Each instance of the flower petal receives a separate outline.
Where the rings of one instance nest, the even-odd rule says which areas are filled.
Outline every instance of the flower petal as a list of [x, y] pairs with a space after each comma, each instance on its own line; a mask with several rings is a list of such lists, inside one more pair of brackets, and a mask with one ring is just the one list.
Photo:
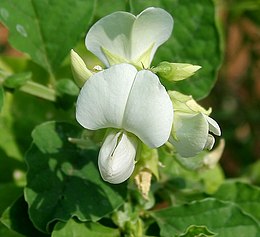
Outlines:
[[159, 8], [147, 8], [136, 17], [130, 13], [124, 12], [115, 12], [101, 19], [93, 25], [87, 34], [85, 42], [87, 49], [93, 53], [108, 67], [114, 63], [119, 63], [126, 62], [141, 66], [141, 60], [145, 68], [149, 66], [158, 47], [162, 44], [170, 37], [173, 27], [173, 20], [170, 14], [164, 10]]
[[175, 116], [173, 125], [173, 129], [176, 135], [176, 139], [171, 137], [170, 141], [175, 147], [177, 152], [183, 157], [193, 157], [203, 150], [206, 144], [208, 137], [208, 132], [209, 126], [207, 121], [204, 116], [200, 113], [195, 115], [184, 113], [175, 113]]
[[137, 71], [132, 65], [126, 64], [118, 64], [120, 65], [115, 65], [106, 70], [97, 73], [90, 77], [84, 85], [80, 93], [77, 101], [76, 112], [76, 118], [79, 123], [84, 127], [88, 129], [94, 130], [107, 127], [122, 128], [122, 122], [124, 115], [125, 109], [129, 94], [131, 90]]
[[132, 36], [132, 49], [131, 56], [132, 60], [136, 61], [144, 52], [149, 51], [150, 46], [153, 46], [150, 55], [150, 59], [147, 65], [143, 63], [145, 68], [149, 67], [149, 66], [158, 47], [168, 40], [172, 32], [173, 26], [173, 19], [171, 15], [163, 9], [150, 7], [146, 9], [137, 16], [137, 19], [134, 24]]
[[218, 124], [215, 120], [208, 116], [204, 115], [207, 120], [209, 124], [209, 131], [218, 136], [221, 136], [221, 130]]
[[116, 12], [104, 17], [95, 23], [90, 29], [86, 36], [85, 42], [87, 49], [97, 56], [108, 68], [110, 64], [107, 58], [102, 49], [103, 48], [110, 52], [111, 54], [128, 59], [130, 59], [131, 49], [131, 42], [130, 44], [132, 27], [135, 20], [135, 16], [129, 13], [125, 12]]
[[135, 160], [137, 145], [137, 138], [130, 136], [123, 132], [111, 131], [106, 138], [100, 150], [98, 160], [98, 164], [101, 175], [104, 180], [111, 183], [116, 184], [121, 183], [128, 179], [131, 175], [134, 169], [135, 164]]
[[173, 111], [172, 104], [170, 98], [165, 89], [161, 84], [158, 77], [150, 71], [146, 70], [140, 70], [137, 74], [134, 82], [132, 86], [131, 92], [128, 99], [125, 111], [123, 122], [123, 128], [133, 133], [137, 136], [147, 145], [151, 147], [158, 147], [165, 143], [168, 140], [171, 130], [173, 118]]
[[208, 134], [208, 138], [204, 148], [204, 150], [211, 150], [213, 147], [215, 143], [215, 138], [210, 134]]

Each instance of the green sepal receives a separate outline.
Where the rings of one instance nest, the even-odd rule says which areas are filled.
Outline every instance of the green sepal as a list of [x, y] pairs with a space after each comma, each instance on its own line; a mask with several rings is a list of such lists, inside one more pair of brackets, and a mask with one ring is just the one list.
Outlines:
[[174, 111], [178, 111], [181, 112], [194, 114], [195, 113], [202, 113], [208, 116], [212, 111], [211, 107], [207, 110], [205, 109], [201, 106], [194, 100], [192, 96], [183, 94], [177, 91], [168, 91], [168, 93], [173, 104]]

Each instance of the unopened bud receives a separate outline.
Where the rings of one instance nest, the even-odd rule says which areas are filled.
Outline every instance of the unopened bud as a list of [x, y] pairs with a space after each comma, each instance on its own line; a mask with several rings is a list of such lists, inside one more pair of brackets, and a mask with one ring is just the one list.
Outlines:
[[197, 71], [201, 68], [201, 66], [183, 63], [177, 63], [161, 62], [158, 66], [152, 69], [158, 76], [169, 81], [178, 81], [183, 80], [191, 76]]
[[71, 52], [71, 66], [74, 79], [76, 83], [79, 87], [82, 87], [89, 77], [92, 76], [93, 73], [87, 68], [84, 62], [80, 56], [72, 49]]

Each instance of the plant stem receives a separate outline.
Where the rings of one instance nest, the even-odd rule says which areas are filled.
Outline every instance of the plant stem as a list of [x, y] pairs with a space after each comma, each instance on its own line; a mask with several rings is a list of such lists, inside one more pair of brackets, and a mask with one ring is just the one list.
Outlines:
[[56, 101], [56, 95], [55, 90], [52, 89], [37, 83], [31, 81], [27, 81], [24, 85], [19, 88], [19, 90], [35, 96], [51, 101]]

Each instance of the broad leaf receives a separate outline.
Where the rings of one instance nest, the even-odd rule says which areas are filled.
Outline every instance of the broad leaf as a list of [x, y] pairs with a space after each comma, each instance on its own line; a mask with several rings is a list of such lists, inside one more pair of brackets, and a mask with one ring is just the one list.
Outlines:
[[23, 236], [33, 236], [42, 237], [47, 236], [46, 234], [42, 233], [35, 228], [29, 218], [28, 213], [28, 206], [26, 202], [25, 201], [23, 196], [21, 196], [9, 207], [7, 208], [0, 219], [3, 224], [11, 230], [15, 231], [18, 233], [23, 234]]
[[107, 227], [104, 226], [98, 223], [88, 222], [82, 223], [73, 219], [71, 219], [66, 223], [58, 222], [55, 226], [53, 233], [52, 232], [52, 237], [81, 237], [85, 236], [98, 237], [120, 237], [120, 233], [118, 229], [114, 229]]
[[175, 83], [164, 82], [167, 88], [177, 90], [185, 94], [191, 94], [197, 99], [205, 97], [211, 91], [216, 79], [216, 73], [220, 63], [221, 58], [220, 53], [220, 45], [219, 35], [215, 23], [215, 10], [212, 0], [200, 0], [196, 1], [184, 0], [180, 1], [176, 0], [165, 0], [137, 1], [131, 0], [132, 12], [138, 15], [141, 11], [150, 6], [163, 8], [169, 12], [174, 18], [174, 27], [172, 36], [166, 43], [162, 45], [155, 55], [154, 66], [158, 65], [160, 62], [165, 61], [177, 63], [188, 63], [203, 66], [194, 76], [189, 79]]
[[212, 232], [216, 233], [218, 237], [237, 236], [245, 236], [256, 237], [260, 236], [260, 228], [258, 223], [249, 215], [244, 212], [238, 207], [231, 203], [221, 201], [214, 199], [203, 199], [205, 200], [191, 202], [190, 204], [186, 204], [172, 207], [152, 212], [153, 217], [157, 220], [163, 237], [171, 237], [175, 235], [183, 233], [190, 225], [205, 226]]
[[250, 214], [256, 218], [260, 223], [260, 188], [246, 183], [236, 182], [225, 182], [214, 195], [214, 197], [219, 198], [217, 199], [233, 202], [237, 204], [246, 212]]
[[10, 36], [9, 40], [12, 45], [19, 50], [29, 54], [34, 62], [39, 64], [51, 73], [56, 70], [69, 51], [75, 44], [81, 35], [86, 29], [92, 17], [92, 13], [94, 6], [94, 0], [84, 1], [86, 0], [51, 0], [49, 1], [45, 0], [41, 1], [35, 0], [1, 0], [0, 11], [0, 20], [10, 29]]
[[50, 225], [53, 221], [58, 220], [66, 221], [75, 215], [79, 220], [84, 221], [92, 220], [96, 221], [117, 208], [123, 203], [126, 192], [126, 185], [110, 185], [102, 180], [97, 168], [97, 151], [84, 151], [68, 141], [68, 137], [80, 139], [81, 137], [82, 129], [73, 125], [62, 123], [48, 122], [37, 127], [32, 133], [34, 142], [26, 156], [26, 160], [29, 169], [27, 177], [27, 186], [25, 189], [25, 198], [29, 206], [29, 214], [32, 221], [36, 227], [43, 231], [50, 231]]

